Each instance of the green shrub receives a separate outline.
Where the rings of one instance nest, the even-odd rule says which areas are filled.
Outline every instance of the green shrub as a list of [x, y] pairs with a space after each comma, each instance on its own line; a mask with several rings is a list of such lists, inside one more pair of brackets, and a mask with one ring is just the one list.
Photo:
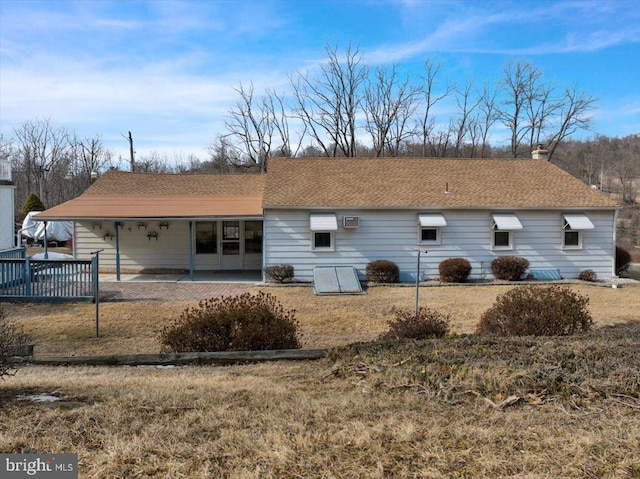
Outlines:
[[450, 329], [450, 325], [449, 316], [427, 308], [420, 308], [417, 316], [415, 311], [395, 310], [395, 319], [388, 322], [389, 327], [388, 331], [379, 336], [379, 341], [389, 341], [411, 339], [419, 340], [433, 338], [440, 338], [446, 335]]
[[470, 262], [464, 258], [450, 258], [440, 262], [439, 267], [440, 281], [444, 282], [461, 283], [466, 281], [472, 269]]
[[26, 216], [29, 212], [36, 211], [44, 211], [45, 207], [41, 200], [35, 193], [31, 193], [25, 200], [23, 204], [22, 211]]
[[616, 275], [618, 275], [626, 270], [629, 266], [631, 262], [631, 256], [629, 252], [625, 249], [621, 247], [617, 246], [616, 248], [616, 252], [615, 265]]
[[523, 336], [527, 335], [544, 336], [569, 335], [590, 330], [593, 325], [593, 320], [587, 308], [589, 299], [572, 291], [569, 287], [553, 285], [548, 287], [536, 286], [524, 286], [515, 288], [497, 298], [493, 306], [483, 314], [477, 327], [477, 332], [483, 334], [494, 334], [502, 336]]
[[225, 351], [296, 349], [301, 347], [299, 337], [299, 325], [294, 316], [295, 311], [285, 310], [275, 297], [266, 293], [260, 292], [255, 295], [247, 293], [232, 297], [215, 298], [199, 302], [198, 307], [187, 308], [173, 324], [164, 328], [160, 337], [163, 348], [176, 352]]
[[369, 263], [366, 267], [366, 277], [367, 281], [375, 283], [397, 283], [399, 280], [399, 269], [396, 263], [388, 260], [377, 260]]
[[264, 270], [268, 280], [277, 283], [282, 283], [289, 280], [293, 279], [294, 275], [294, 266], [287, 264], [279, 264], [281, 265], [266, 266]]
[[0, 305], [0, 380], [15, 373], [19, 365], [14, 359], [15, 352], [17, 347], [29, 344], [31, 340], [30, 336], [24, 332], [23, 328], [13, 320], [6, 319], [4, 310]]
[[591, 269], [587, 269], [580, 272], [579, 276], [578, 274], [578, 279], [584, 281], [591, 282], [595, 282], [597, 278], [597, 274], [592, 270]]
[[510, 281], [517, 281], [523, 276], [529, 266], [529, 261], [524, 258], [513, 256], [502, 256], [494, 259], [491, 263], [491, 269], [494, 276], [498, 279]]

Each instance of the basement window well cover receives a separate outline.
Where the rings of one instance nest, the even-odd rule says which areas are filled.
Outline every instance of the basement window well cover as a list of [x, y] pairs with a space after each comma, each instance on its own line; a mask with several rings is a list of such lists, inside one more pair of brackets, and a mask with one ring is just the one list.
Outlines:
[[494, 213], [492, 215], [494, 223], [494, 229], [507, 231], [520, 230], [524, 228], [516, 215], [512, 213]]
[[310, 231], [337, 231], [338, 227], [337, 218], [335, 214], [310, 214]]
[[442, 214], [418, 214], [419, 221], [420, 227], [442, 227], [447, 226], [446, 220]]
[[565, 225], [564, 229], [579, 230], [586, 230], [595, 228], [593, 224], [589, 218], [585, 214], [579, 213], [574, 213], [570, 214], [563, 214], [565, 221]]

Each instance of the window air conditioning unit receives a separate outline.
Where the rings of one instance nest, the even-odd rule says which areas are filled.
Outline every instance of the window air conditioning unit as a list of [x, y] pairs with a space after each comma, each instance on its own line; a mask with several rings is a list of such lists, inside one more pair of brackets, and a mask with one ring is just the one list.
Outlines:
[[343, 227], [346, 228], [358, 228], [359, 226], [359, 217], [355, 216], [344, 216], [343, 219]]

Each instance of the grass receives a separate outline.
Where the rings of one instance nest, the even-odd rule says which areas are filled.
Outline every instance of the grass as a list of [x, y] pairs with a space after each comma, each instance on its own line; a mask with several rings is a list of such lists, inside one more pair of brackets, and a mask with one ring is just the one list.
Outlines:
[[[156, 353], [160, 351], [159, 332], [187, 307], [195, 304], [188, 302], [115, 302], [100, 304], [100, 338], [95, 338], [95, 306], [90, 304], [4, 304], [7, 316], [18, 319], [35, 339], [36, 355], [72, 355]], [[371, 341], [387, 329], [387, 322], [393, 317], [392, 308], [414, 308], [415, 289], [408, 287], [373, 287], [363, 296], [315, 296], [310, 287], [288, 287], [284, 288], [265, 288], [268, 292], [277, 296], [286, 309], [294, 309], [301, 325], [303, 347], [315, 348], [339, 346], [360, 341]], [[466, 286], [462, 287], [426, 287], [420, 289], [420, 304], [451, 314], [452, 330], [458, 333], [472, 333], [482, 313], [492, 305], [497, 295], [504, 293], [514, 286]], [[616, 289], [574, 284], [573, 289], [591, 299], [589, 307], [597, 326], [618, 324], [637, 319], [640, 308], [640, 283]], [[257, 292], [260, 288], [254, 287], [252, 292]]]
[[[0, 452], [78, 452], [81, 478], [210, 478], [351, 478], [356, 477], [495, 478], [640, 478], [640, 323], [640, 288], [636, 285], [614, 290], [579, 284], [573, 289], [588, 295], [597, 330], [580, 336], [557, 338], [496, 338], [462, 334], [448, 339], [399, 344], [348, 344], [372, 339], [385, 329], [393, 307], [413, 307], [413, 288], [371, 288], [365, 296], [315, 297], [309, 288], [270, 288], [287, 308], [297, 309], [307, 346], [336, 346], [327, 359], [313, 362], [283, 362], [226, 367], [196, 366], [182, 368], [26, 367], [0, 383]], [[134, 302], [102, 304], [102, 338], [93, 339], [94, 311], [92, 305], [2, 305], [7, 311], [35, 334], [38, 354], [78, 354], [158, 352], [158, 331], [190, 303]], [[480, 316], [508, 286], [421, 288], [421, 303], [451, 314], [457, 333], [471, 332]], [[48, 406], [16, 399], [25, 394], [54, 394], [65, 400]]]
[[[606, 329], [604, 342], [597, 333], [578, 338], [501, 340], [465, 337], [407, 345], [355, 346], [336, 349], [329, 360], [225, 367], [203, 366], [171, 369], [86, 367], [68, 368], [26, 367], [0, 387], [0, 452], [18, 452], [27, 447], [36, 452], [78, 452], [81, 478], [177, 478], [281, 478], [426, 477], [431, 478], [482, 477], [539, 478], [637, 478], [640, 474], [640, 398], [640, 358], [632, 353], [640, 347], [640, 322]], [[14, 399], [19, 394], [50, 394], [54, 392], [74, 406], [51, 407]], [[490, 407], [515, 394], [519, 398], [508, 407]]]

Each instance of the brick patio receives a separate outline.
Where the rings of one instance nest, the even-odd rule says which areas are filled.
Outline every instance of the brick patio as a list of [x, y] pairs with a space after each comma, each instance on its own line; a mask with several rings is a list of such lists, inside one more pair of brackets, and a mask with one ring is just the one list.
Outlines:
[[197, 301], [215, 297], [235, 295], [248, 291], [250, 284], [240, 283], [174, 282], [100, 282], [100, 299], [105, 302], [124, 301]]

